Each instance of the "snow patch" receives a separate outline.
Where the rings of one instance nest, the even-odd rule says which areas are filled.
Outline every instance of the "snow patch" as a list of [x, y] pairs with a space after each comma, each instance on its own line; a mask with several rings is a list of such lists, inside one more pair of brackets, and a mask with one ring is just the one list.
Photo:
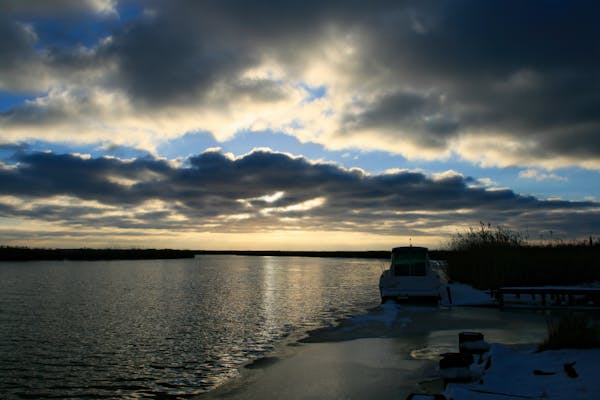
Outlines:
[[[489, 294], [484, 291], [476, 289], [469, 285], [460, 283], [448, 283], [450, 284], [443, 285], [441, 291], [441, 304], [445, 306], [453, 305], [454, 306], [460, 306], [479, 305], [479, 306], [495, 304], [495, 300]], [[447, 288], [449, 287], [452, 299], [452, 304], [449, 300]]]
[[[516, 350], [500, 344], [493, 344], [490, 351], [491, 355], [491, 366], [479, 381], [471, 383], [449, 383], [445, 392], [446, 397], [464, 400], [470, 400], [520, 398], [569, 399], [600, 399], [600, 379], [598, 379], [597, 362], [600, 356], [600, 349], [588, 349], [582, 350], [570, 349], [536, 352], [534, 346], [527, 350]], [[565, 369], [565, 364], [573, 363], [578, 376], [574, 378], [569, 376]]]

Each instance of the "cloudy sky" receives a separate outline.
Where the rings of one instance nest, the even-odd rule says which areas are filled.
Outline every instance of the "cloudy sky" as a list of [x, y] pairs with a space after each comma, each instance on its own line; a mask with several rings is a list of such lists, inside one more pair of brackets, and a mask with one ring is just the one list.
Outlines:
[[532, 238], [572, 239], [600, 235], [600, 24], [596, 23], [600, 8], [595, 1], [524, 0], [304, 1], [0, 0], [0, 244], [63, 247], [164, 247], [208, 249], [385, 249], [410, 242], [440, 248], [452, 234], [483, 221], [525, 232]]

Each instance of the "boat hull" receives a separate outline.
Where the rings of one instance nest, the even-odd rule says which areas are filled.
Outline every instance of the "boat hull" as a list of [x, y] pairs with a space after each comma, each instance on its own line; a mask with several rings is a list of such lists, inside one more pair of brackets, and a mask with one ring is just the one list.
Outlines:
[[390, 268], [382, 272], [379, 282], [380, 293], [382, 302], [391, 299], [398, 301], [413, 302], [438, 302], [440, 298], [440, 288], [441, 284], [439, 274], [432, 268], [432, 264], [429, 259], [427, 248], [410, 246], [408, 247], [397, 247], [392, 249]]
[[382, 303], [391, 300], [399, 302], [422, 303], [436, 303], [440, 301], [440, 282], [437, 276], [413, 277], [395, 277], [390, 274], [388, 270], [381, 275], [379, 287]]
[[435, 293], [403, 293], [387, 292], [381, 291], [381, 302], [384, 303], [388, 301], [394, 301], [400, 303], [416, 303], [421, 304], [425, 303], [430, 304], [438, 304], [440, 300], [439, 294]]

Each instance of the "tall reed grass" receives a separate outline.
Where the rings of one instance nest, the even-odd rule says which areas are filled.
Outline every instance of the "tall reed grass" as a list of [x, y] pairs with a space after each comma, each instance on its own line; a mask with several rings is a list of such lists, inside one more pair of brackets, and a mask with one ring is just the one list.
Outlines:
[[548, 335], [546, 339], [539, 347], [539, 351], [567, 348], [589, 348], [600, 347], [600, 333], [597, 327], [592, 325], [590, 317], [585, 314], [568, 311], [549, 317], [547, 321], [548, 331]]
[[449, 250], [436, 252], [436, 257], [448, 260], [448, 276], [452, 280], [470, 284], [481, 289], [490, 289], [507, 286], [552, 285], [569, 285], [600, 281], [600, 241], [595, 242], [590, 238], [589, 242], [576, 243], [542, 244], [530, 242], [525, 235], [502, 227], [496, 227], [481, 223], [479, 228], [471, 228], [465, 232], [456, 234], [449, 242]]

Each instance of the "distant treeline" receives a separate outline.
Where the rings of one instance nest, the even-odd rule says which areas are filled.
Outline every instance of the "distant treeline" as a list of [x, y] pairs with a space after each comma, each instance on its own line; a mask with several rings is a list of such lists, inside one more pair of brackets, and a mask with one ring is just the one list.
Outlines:
[[20, 247], [0, 246], [0, 261], [22, 261], [45, 260], [106, 260], [153, 259], [163, 259], [192, 258], [196, 255], [241, 255], [246, 256], [319, 257], [354, 258], [381, 259], [389, 259], [390, 251], [247, 251], [225, 250], [183, 250], [161, 249], [93, 249], [89, 248], [71, 249], [55, 249]]
[[[270, 256], [293, 257], [310, 257], [333, 258], [352, 258], [375, 259], [389, 260], [391, 256], [391, 251], [380, 250], [362, 251], [247, 251], [225, 250], [201, 250], [195, 252], [195, 254], [232, 255], [255, 256]], [[432, 259], [442, 259], [449, 252], [445, 250], [430, 250], [429, 254]]]
[[188, 250], [156, 249], [92, 249], [88, 248], [72, 249], [54, 249], [0, 246], [0, 261], [23, 261], [46, 260], [124, 260], [147, 259], [164, 259], [193, 258], [195, 252]]
[[[430, 250], [430, 258], [448, 261], [448, 275], [451, 280], [462, 282], [484, 289], [497, 288], [503, 286], [558, 285], [568, 285], [592, 282], [600, 282], [600, 241], [590, 239], [584, 242], [565, 244], [532, 244], [522, 240], [515, 240], [515, 236], [508, 230], [494, 230], [489, 227], [483, 227], [481, 231], [472, 231], [466, 236], [459, 236], [453, 247], [447, 250]], [[389, 260], [391, 251], [256, 251], [208, 250], [134, 249], [48, 249], [0, 246], [0, 261], [65, 260], [115, 260], [192, 258], [196, 255], [229, 255], [252, 256], [309, 257], [354, 258]]]
[[248, 251], [222, 250], [201, 250], [193, 252], [196, 254], [223, 255], [263, 256], [299, 257], [312, 257], [335, 258], [357, 258], [380, 259], [390, 259], [390, 251]]

